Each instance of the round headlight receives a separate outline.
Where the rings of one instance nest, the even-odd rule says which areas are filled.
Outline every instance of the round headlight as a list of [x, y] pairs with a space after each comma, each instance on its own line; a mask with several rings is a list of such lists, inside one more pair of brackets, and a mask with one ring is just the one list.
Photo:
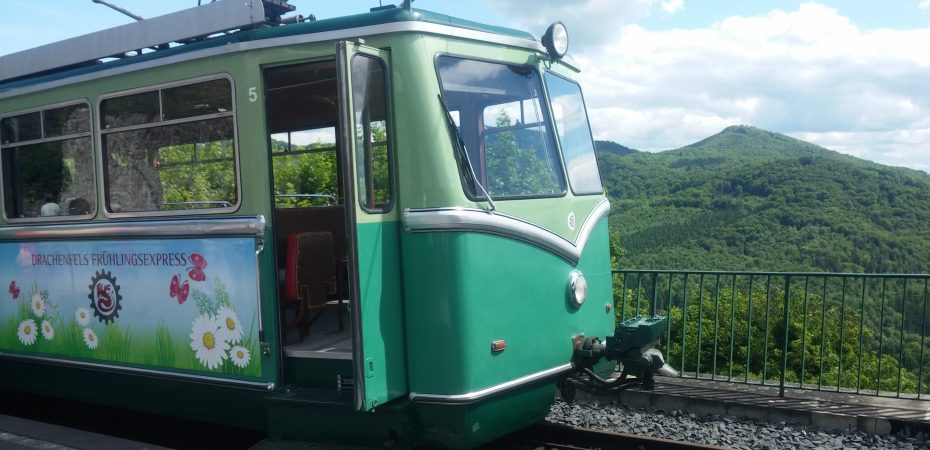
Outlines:
[[587, 296], [588, 288], [586, 280], [583, 274], [577, 270], [571, 272], [570, 283], [570, 289], [572, 304], [578, 309], [584, 302]]
[[552, 57], [557, 58], [562, 58], [567, 52], [569, 41], [566, 26], [561, 22], [556, 22], [550, 25], [542, 39], [542, 43]]

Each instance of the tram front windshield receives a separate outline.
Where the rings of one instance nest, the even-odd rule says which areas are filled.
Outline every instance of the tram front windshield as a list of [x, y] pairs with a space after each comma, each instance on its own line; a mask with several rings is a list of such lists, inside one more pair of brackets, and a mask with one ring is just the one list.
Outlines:
[[566, 185], [560, 159], [555, 145], [550, 118], [544, 103], [540, 76], [534, 67], [473, 60], [443, 55], [437, 62], [443, 98], [462, 136], [475, 177], [484, 189], [478, 189], [471, 180], [465, 182], [467, 193], [474, 198], [483, 198], [486, 192], [492, 199], [506, 198], [549, 197], [565, 195]]

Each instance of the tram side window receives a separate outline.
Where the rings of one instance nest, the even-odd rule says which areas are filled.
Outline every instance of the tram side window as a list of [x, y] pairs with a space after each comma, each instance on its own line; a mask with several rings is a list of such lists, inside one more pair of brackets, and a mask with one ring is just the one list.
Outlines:
[[208, 81], [107, 98], [101, 102], [102, 141], [103, 145], [108, 209], [113, 212], [145, 212], [233, 208], [239, 202], [235, 162], [234, 116], [231, 83], [227, 78]]
[[275, 204], [276, 208], [294, 208], [335, 205], [340, 203], [339, 178], [339, 163], [337, 155], [338, 131], [336, 126], [338, 119], [337, 103], [336, 62], [331, 60], [268, 69], [265, 73], [267, 120], [273, 168]]
[[[560, 159], [553, 139], [551, 122], [543, 105], [541, 79], [533, 67], [473, 60], [450, 56], [441, 56], [437, 61], [443, 98], [452, 114], [457, 116], [457, 125], [465, 143], [474, 174], [487, 192], [493, 198], [507, 198], [561, 196], [565, 193], [565, 182]], [[485, 196], [480, 190], [466, 185], [467, 194], [477, 198]]]
[[358, 194], [360, 206], [369, 211], [383, 211], [389, 209], [391, 201], [390, 132], [388, 121], [385, 73], [384, 65], [377, 59], [363, 55], [355, 55], [351, 64], [353, 89], [353, 102], [355, 125], [356, 152], [355, 157], [358, 182]]
[[46, 109], [7, 117], [0, 119], [0, 151], [2, 158], [4, 213], [8, 219], [67, 216], [67, 218], [88, 217], [96, 210], [96, 195], [89, 106], [83, 103]]

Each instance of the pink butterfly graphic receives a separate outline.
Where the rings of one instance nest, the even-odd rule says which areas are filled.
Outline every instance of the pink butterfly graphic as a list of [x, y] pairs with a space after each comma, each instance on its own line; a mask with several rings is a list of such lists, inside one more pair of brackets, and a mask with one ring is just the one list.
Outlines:
[[178, 303], [182, 304], [186, 301], [189, 294], [190, 289], [189, 285], [187, 281], [181, 283], [178, 274], [175, 274], [172, 278], [170, 286], [170, 297], [177, 297]]
[[205, 258], [201, 255], [197, 253], [192, 253], [190, 256], [191, 261], [195, 267], [188, 269], [188, 275], [191, 280], [198, 281], [205, 281], [205, 275], [203, 271], [207, 266], [207, 262]]
[[16, 286], [16, 284], [15, 280], [14, 280], [10, 282], [10, 283], [8, 291], [12, 296], [13, 300], [17, 300], [19, 296], [21, 291], [19, 287]]

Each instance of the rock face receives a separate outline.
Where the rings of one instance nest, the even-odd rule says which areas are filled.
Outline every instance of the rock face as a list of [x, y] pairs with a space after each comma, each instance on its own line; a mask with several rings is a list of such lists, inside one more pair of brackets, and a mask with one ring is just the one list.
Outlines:
[[811, 450], [844, 449], [930, 449], [926, 436], [908, 437], [901, 435], [870, 435], [862, 432], [817, 430], [782, 422], [777, 424], [712, 415], [703, 416], [677, 411], [670, 412], [638, 410], [614, 404], [582, 402], [568, 403], [559, 400], [553, 405], [547, 420], [554, 423], [622, 433], [636, 434], [741, 449], [806, 449]]
[[94, 211], [96, 204], [95, 181], [95, 168], [90, 137], [64, 141], [62, 148], [62, 157], [65, 162], [65, 171], [67, 175], [58, 202], [62, 209], [61, 214], [67, 214], [70, 203], [76, 199], [84, 199], [89, 203], [90, 211]]
[[155, 128], [122, 132], [106, 135], [104, 139], [107, 158], [106, 162], [109, 192], [109, 208], [116, 212], [161, 210], [164, 202], [164, 192], [157, 168], [157, 147], [150, 150], [146, 147], [151, 144], [150, 135], [163, 130]]
[[[230, 189], [235, 190], [234, 169], [232, 159], [233, 125], [231, 117], [152, 127], [104, 134], [103, 139], [107, 178], [109, 209], [114, 212], [155, 211], [166, 209], [166, 183], [191, 194], [189, 198], [179, 199], [188, 201], [209, 200], [225, 200], [234, 203], [236, 198], [220, 198], [204, 197], [202, 184], [208, 184], [211, 177], [229, 176]], [[205, 146], [216, 144], [228, 150], [224, 166], [220, 167], [202, 160]], [[169, 166], [191, 168], [185, 175], [178, 174], [165, 175], [164, 169]], [[118, 117], [132, 124], [140, 119]], [[172, 155], [165, 162], [166, 155]]]

